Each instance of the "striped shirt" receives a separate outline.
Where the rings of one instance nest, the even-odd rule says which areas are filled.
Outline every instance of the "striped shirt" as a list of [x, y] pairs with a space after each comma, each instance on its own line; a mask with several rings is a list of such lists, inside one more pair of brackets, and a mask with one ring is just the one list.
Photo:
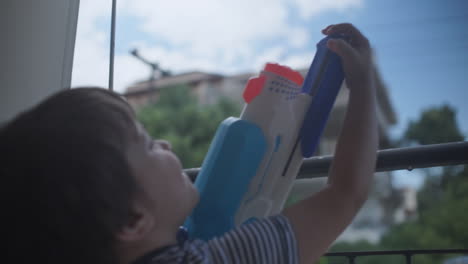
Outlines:
[[277, 215], [263, 219], [252, 221], [241, 226], [221, 236], [206, 242], [201, 240], [186, 240], [178, 245], [168, 246], [150, 253], [137, 260], [134, 264], [178, 263], [185, 264], [239, 263], [246, 264], [252, 263], [284, 264], [282, 263], [293, 264], [298, 263], [298, 252], [296, 240], [291, 226], [287, 218], [281, 215]]

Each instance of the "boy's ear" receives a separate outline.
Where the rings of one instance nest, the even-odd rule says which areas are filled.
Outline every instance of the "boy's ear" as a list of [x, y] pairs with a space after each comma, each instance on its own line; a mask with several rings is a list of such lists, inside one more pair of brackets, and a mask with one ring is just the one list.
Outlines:
[[124, 242], [128, 242], [137, 241], [142, 239], [151, 231], [154, 226], [154, 219], [153, 215], [149, 212], [147, 208], [137, 203], [133, 206], [133, 210], [129, 220], [118, 232], [116, 236], [118, 240]]

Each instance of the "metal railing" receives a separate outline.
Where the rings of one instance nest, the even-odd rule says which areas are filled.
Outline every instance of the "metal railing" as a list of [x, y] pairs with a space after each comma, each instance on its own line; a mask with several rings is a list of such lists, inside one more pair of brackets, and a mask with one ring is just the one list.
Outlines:
[[[422, 168], [468, 164], [468, 142], [458, 142], [428, 145], [413, 147], [379, 150], [377, 154], [376, 168], [376, 172], [400, 170], [410, 170]], [[336, 257], [345, 257], [348, 264], [357, 264], [356, 259], [360, 257], [374, 256], [397, 255], [404, 256], [406, 264], [413, 264], [413, 256], [425, 254], [427, 255], [440, 254], [463, 254], [468, 255], [468, 249], [427, 249], [425, 250], [389, 250], [367, 251], [331, 252], [324, 255], [325, 258]], [[333, 156], [320, 156], [304, 160], [299, 172], [298, 178], [314, 178], [326, 176], [333, 160]], [[194, 181], [199, 171], [199, 168], [185, 169], [185, 171], [190, 177]], [[454, 262], [453, 264], [464, 263], [468, 262]]]
[[418, 255], [427, 254], [425, 255], [442, 254], [468, 254], [468, 249], [434, 249], [432, 250], [399, 250], [377, 251], [360, 251], [340, 252], [336, 252], [328, 253], [323, 256], [328, 257], [343, 257], [347, 258], [349, 264], [357, 264], [356, 260], [358, 257], [373, 256], [396, 255], [404, 256], [406, 264], [413, 264], [413, 256]]
[[[411, 170], [419, 168], [468, 164], [468, 141], [458, 142], [428, 145], [413, 147], [379, 150], [377, 153], [376, 172], [403, 170]], [[299, 171], [298, 178], [316, 178], [326, 176], [333, 160], [333, 156], [329, 155], [327, 156], [322, 156], [305, 159]], [[185, 171], [193, 181], [199, 172], [199, 168], [185, 169]]]
[[113, 85], [114, 83], [114, 68], [115, 48], [115, 40], [116, 20], [116, 16], [117, 0], [112, 0], [111, 15], [111, 19], [110, 40], [110, 44], [109, 65], [109, 70], [108, 85], [108, 89], [111, 91], [115, 90], [114, 89]]
[[[458, 142], [428, 145], [413, 147], [379, 150], [377, 154], [376, 168], [376, 172], [403, 170], [411, 170], [419, 168], [468, 164], [468, 141]], [[298, 178], [303, 178], [308, 175], [314, 177], [319, 177], [327, 175], [330, 166], [334, 156], [322, 156], [310, 158], [305, 160], [299, 172]]]

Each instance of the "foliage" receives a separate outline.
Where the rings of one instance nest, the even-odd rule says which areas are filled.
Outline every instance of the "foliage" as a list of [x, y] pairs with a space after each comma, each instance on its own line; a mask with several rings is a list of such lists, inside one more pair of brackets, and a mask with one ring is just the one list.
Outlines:
[[[376, 246], [365, 242], [349, 243], [336, 243], [330, 251], [392, 250], [405, 249], [438, 249], [465, 248], [468, 244], [468, 190], [468, 166], [461, 167], [448, 167], [438, 171], [438, 176], [434, 172], [425, 171], [427, 175], [425, 183], [418, 194], [418, 219], [390, 227]], [[434, 107], [423, 112], [419, 120], [410, 122], [401, 142], [415, 142], [419, 144], [432, 144], [465, 140], [458, 128], [455, 111], [449, 106], [445, 105], [440, 107]], [[359, 258], [359, 264], [372, 264], [403, 263], [402, 257], [382, 256]], [[454, 256], [428, 255], [419, 255], [414, 257], [415, 263], [443, 263], [443, 259]], [[346, 263], [345, 261], [339, 262], [332, 262], [332, 258], [320, 262], [324, 264], [339, 263]]]
[[[465, 140], [458, 127], [456, 120], [456, 111], [448, 105], [444, 105], [439, 107], [434, 107], [423, 112], [419, 120], [410, 122], [404, 136], [403, 141], [410, 142], [415, 142], [422, 145], [429, 144], [435, 144], [452, 142]], [[459, 167], [449, 167], [425, 169], [426, 177], [424, 185], [418, 194], [418, 206], [421, 212], [430, 208], [441, 199], [446, 191], [447, 184], [455, 179], [459, 172]]]
[[456, 122], [456, 112], [450, 105], [444, 105], [440, 107], [434, 107], [423, 111], [419, 120], [415, 121], [410, 121], [403, 138], [404, 141], [413, 141], [421, 145], [442, 143], [460, 141], [464, 139], [464, 137], [461, 133]]
[[239, 112], [239, 105], [225, 98], [221, 98], [216, 104], [203, 106], [198, 104], [197, 99], [191, 93], [188, 87], [182, 86], [175, 86], [161, 89], [159, 98], [156, 102], [142, 108], [137, 114], [138, 120], [142, 123], [153, 138], [158, 138], [168, 140], [172, 145], [173, 150], [180, 158], [185, 168], [196, 167], [200, 166], [207, 151], [211, 141], [220, 122], [229, 116], [238, 116]]

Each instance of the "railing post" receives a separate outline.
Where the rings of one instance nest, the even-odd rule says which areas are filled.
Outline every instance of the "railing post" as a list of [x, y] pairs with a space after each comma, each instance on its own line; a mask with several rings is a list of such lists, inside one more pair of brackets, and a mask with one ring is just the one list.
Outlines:
[[406, 260], [406, 264], [412, 264], [412, 254], [408, 253], [406, 255], [405, 253]]
[[348, 260], [349, 264], [355, 264], [355, 256], [348, 256]]

